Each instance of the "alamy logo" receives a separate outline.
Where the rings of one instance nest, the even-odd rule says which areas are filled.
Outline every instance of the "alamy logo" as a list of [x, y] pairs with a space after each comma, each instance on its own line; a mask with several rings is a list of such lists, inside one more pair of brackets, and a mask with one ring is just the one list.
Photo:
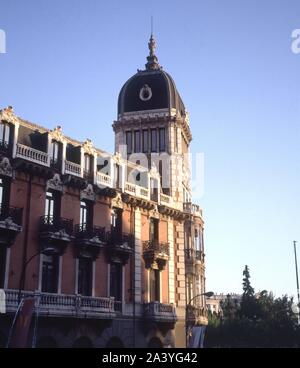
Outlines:
[[299, 54], [300, 52], [300, 29], [295, 29], [294, 31], [293, 29], [291, 36], [293, 40], [291, 46], [291, 51], [295, 54]]
[[5, 314], [6, 312], [6, 298], [5, 291], [2, 289], [0, 289], [0, 314]]
[[0, 29], [0, 54], [2, 53], [6, 53], [6, 34], [4, 30]]

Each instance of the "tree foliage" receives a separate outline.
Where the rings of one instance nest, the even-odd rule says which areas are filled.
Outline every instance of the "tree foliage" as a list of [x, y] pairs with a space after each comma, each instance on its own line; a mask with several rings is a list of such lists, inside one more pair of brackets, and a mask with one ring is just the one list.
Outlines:
[[300, 347], [300, 330], [297, 321], [297, 317], [293, 311], [293, 299], [286, 295], [284, 296], [275, 298], [273, 294], [265, 290], [256, 294], [250, 282], [250, 275], [249, 268], [246, 266], [243, 272], [243, 292], [240, 304], [229, 295], [221, 304], [223, 315], [209, 315], [209, 324], [206, 331], [205, 346], [210, 347]]

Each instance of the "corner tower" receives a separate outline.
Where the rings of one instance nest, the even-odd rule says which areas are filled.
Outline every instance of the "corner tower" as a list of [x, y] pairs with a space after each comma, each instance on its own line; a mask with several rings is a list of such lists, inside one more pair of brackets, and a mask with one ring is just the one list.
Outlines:
[[[182, 209], [183, 203], [190, 201], [190, 185], [189, 181], [190, 173], [188, 161], [189, 146], [192, 138], [189, 126], [189, 117], [173, 79], [159, 64], [155, 51], [156, 43], [152, 34], [148, 43], [149, 53], [144, 70], [139, 70], [130, 78], [126, 82], [121, 89], [118, 100], [118, 116], [113, 125], [115, 136], [115, 151], [132, 161], [139, 162], [143, 167], [147, 165], [149, 169], [155, 167], [160, 175], [160, 186], [163, 193], [172, 197], [178, 204], [178, 209]], [[142, 157], [147, 157], [147, 163]]]

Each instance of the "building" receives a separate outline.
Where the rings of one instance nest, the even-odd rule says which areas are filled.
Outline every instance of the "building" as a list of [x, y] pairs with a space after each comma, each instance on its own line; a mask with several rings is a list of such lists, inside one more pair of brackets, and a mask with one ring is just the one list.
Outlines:
[[222, 294], [215, 294], [215, 295], [211, 297], [206, 299], [206, 303], [207, 311], [211, 313], [212, 314], [216, 314], [222, 316], [223, 316], [222, 303], [226, 302], [229, 303], [235, 307], [239, 307], [242, 299], [242, 295], [234, 293], [226, 294], [220, 293]]
[[0, 199], [1, 203], [0, 226], [0, 287], [6, 291], [6, 314], [0, 315], [0, 344], [5, 345], [18, 303], [19, 287], [22, 299], [33, 295], [37, 298], [35, 319], [37, 323], [36, 342], [37, 347], [183, 347], [186, 343], [186, 327], [207, 324], [204, 295], [189, 303], [193, 297], [205, 291], [205, 275], [202, 210], [191, 202], [188, 155], [191, 136], [188, 114], [171, 76], [161, 69], [155, 54], [155, 42], [152, 35], [149, 42], [149, 53], [145, 70], [139, 71], [125, 83], [119, 94], [117, 120], [112, 124], [115, 135], [115, 154], [109, 154], [93, 146], [91, 140], [80, 142], [64, 135], [60, 125], [52, 130], [34, 124], [17, 117], [11, 106], [0, 111]]

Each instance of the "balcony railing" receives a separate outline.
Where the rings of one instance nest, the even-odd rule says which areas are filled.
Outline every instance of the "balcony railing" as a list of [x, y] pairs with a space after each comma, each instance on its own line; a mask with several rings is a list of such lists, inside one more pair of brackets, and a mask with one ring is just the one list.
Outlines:
[[161, 242], [160, 242], [156, 240], [151, 240], [153, 241], [144, 241], [143, 244], [143, 257], [145, 262], [145, 266], [146, 268], [150, 268], [155, 264], [158, 268], [160, 270], [164, 270], [169, 259], [169, 243]]
[[156, 302], [145, 303], [144, 306], [144, 317], [147, 319], [152, 320], [156, 322], [169, 322], [173, 323], [176, 322], [177, 318], [175, 306], [172, 304], [166, 304], [155, 301]]
[[27, 160], [33, 162], [37, 163], [41, 165], [48, 166], [49, 164], [49, 160], [48, 162], [49, 155], [46, 153], [19, 143], [17, 143], [17, 147], [16, 156]]
[[65, 173], [81, 177], [81, 165], [70, 161], [65, 160]]
[[23, 209], [21, 208], [11, 207], [1, 204], [0, 205], [0, 221], [4, 221], [8, 219], [10, 222], [10, 220], [15, 224], [19, 226], [22, 226], [22, 219]]
[[73, 232], [73, 220], [55, 216], [51, 216], [50, 215], [46, 216], [42, 216], [40, 219], [40, 231], [43, 232], [56, 232], [61, 230], [65, 230], [66, 233], [71, 236]]
[[194, 204], [190, 202], [184, 202], [183, 205], [183, 209], [184, 211], [194, 215], [202, 217], [202, 210], [199, 205]]
[[103, 227], [87, 224], [89, 223], [81, 223], [83, 224], [79, 224], [75, 225], [75, 235], [77, 239], [86, 238], [92, 239], [93, 238], [97, 237], [100, 241], [105, 242], [105, 228]]
[[149, 200], [150, 198], [148, 189], [138, 185], [127, 182], [125, 184], [125, 192], [134, 196]]
[[160, 195], [160, 203], [163, 205], [172, 206], [173, 204], [173, 198], [169, 196], [162, 193]]
[[112, 181], [110, 176], [100, 172], [97, 172], [96, 181], [98, 186], [102, 186], [111, 187], [112, 185]]
[[[98, 297], [92, 297], [76, 295], [55, 294], [45, 293], [39, 293], [23, 291], [21, 296], [22, 298], [31, 297], [37, 297], [36, 309], [40, 315], [61, 317], [63, 316], [67, 317], [90, 318], [113, 318], [115, 315], [114, 298]], [[18, 306], [18, 290], [5, 290], [6, 300], [6, 308], [8, 313], [15, 313]]]
[[133, 248], [134, 242], [134, 234], [120, 233], [116, 231], [109, 231], [111, 232], [107, 232], [106, 236], [108, 247], [109, 245], [116, 246], [121, 246], [125, 245], [130, 248]]
[[133, 251], [134, 241], [134, 235], [130, 234], [122, 233], [116, 231], [107, 232], [106, 239], [107, 239], [106, 246], [106, 251], [107, 257], [109, 262], [115, 262], [125, 264], [128, 262], [129, 258]]
[[143, 248], [144, 252], [151, 251], [153, 251], [157, 253], [164, 254], [168, 256], [169, 254], [169, 243], [164, 242], [160, 242], [156, 240], [151, 240], [153, 241], [144, 241], [143, 244]]

